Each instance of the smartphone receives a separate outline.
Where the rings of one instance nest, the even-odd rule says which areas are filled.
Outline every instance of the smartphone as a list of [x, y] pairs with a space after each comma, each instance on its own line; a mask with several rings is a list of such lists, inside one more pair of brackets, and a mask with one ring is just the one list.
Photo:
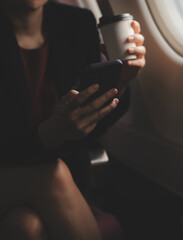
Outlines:
[[120, 74], [122, 69], [122, 64], [121, 60], [117, 59], [115, 60], [104, 62], [91, 64], [85, 68], [83, 72], [80, 77], [80, 82], [78, 90], [81, 91], [87, 88], [91, 85], [95, 83], [99, 83], [99, 90], [87, 100], [86, 104], [87, 103], [91, 101], [113, 88], [117, 88], [118, 83], [120, 78]]

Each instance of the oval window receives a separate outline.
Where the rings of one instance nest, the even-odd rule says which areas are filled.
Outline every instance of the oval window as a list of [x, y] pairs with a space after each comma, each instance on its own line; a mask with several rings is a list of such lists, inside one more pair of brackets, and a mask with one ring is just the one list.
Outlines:
[[156, 24], [160, 31], [163, 36], [169, 44], [179, 55], [183, 57], [183, 0], [146, 0], [147, 4]]

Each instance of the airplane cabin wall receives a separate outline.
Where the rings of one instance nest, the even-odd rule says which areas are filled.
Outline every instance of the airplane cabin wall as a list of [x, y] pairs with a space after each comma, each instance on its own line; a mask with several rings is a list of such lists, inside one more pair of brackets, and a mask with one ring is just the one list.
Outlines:
[[131, 93], [131, 106], [127, 114], [116, 123], [100, 141], [106, 146], [107, 150], [119, 160], [131, 166], [143, 174], [179, 194], [183, 195], [183, 188], [182, 184], [183, 176], [183, 57], [179, 56], [168, 44], [159, 31], [150, 13], [145, 0], [108, 0], [114, 13], [118, 14], [126, 12], [130, 12], [134, 17], [141, 24], [142, 32], [145, 37], [145, 45], [147, 49], [146, 61], [147, 60], [146, 66], [137, 77], [130, 83]]

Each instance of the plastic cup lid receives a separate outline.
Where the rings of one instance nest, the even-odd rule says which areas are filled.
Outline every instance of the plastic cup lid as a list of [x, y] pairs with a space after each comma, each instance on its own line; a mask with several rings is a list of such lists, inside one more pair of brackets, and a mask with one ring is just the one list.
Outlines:
[[105, 25], [120, 21], [127, 20], [132, 20], [134, 19], [132, 15], [128, 13], [123, 13], [125, 14], [122, 14], [114, 16], [102, 16], [99, 20], [98, 28], [99, 26], [99, 28]]

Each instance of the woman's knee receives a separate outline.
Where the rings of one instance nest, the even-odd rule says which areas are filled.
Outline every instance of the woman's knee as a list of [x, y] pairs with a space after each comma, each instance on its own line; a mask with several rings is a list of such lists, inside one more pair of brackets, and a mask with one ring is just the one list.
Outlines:
[[47, 237], [46, 230], [40, 218], [36, 212], [28, 208], [18, 208], [8, 213], [1, 223], [1, 233], [2, 237], [0, 237], [4, 240], [17, 239], [22, 240], [20, 239], [31, 240], [44, 240], [48, 239]]
[[62, 159], [58, 159], [56, 164], [51, 165], [53, 166], [48, 166], [47, 169], [44, 169], [43, 174], [44, 175], [43, 180], [44, 182], [42, 190], [45, 191], [47, 192], [45, 193], [53, 192], [58, 190], [61, 193], [66, 191], [74, 186], [75, 186], [72, 176], [69, 169]]
[[54, 170], [53, 176], [52, 177], [54, 178], [52, 178], [54, 185], [56, 181], [56, 183], [60, 183], [62, 187], [69, 187], [66, 185], [73, 184], [73, 179], [71, 173], [69, 169], [63, 160], [59, 159], [58, 158], [57, 164]]

